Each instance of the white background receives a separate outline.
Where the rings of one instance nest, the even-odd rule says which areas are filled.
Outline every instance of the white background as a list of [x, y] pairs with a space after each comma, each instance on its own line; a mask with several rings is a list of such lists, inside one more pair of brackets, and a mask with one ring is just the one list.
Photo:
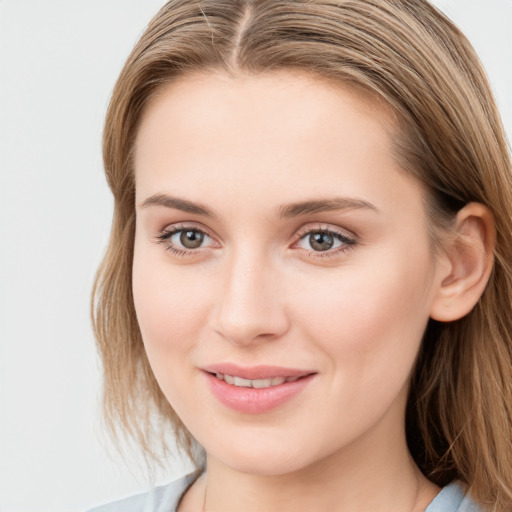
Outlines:
[[[93, 277], [107, 241], [112, 201], [102, 174], [100, 139], [103, 118], [112, 86], [135, 40], [164, 0], [0, 0], [0, 512], [74, 512], [151, 486], [139, 462], [132, 458], [128, 468], [115, 454], [102, 430], [98, 405], [100, 374], [89, 319], [89, 298]], [[512, 0], [437, 0], [437, 4], [455, 20], [472, 41], [487, 68], [509, 135], [512, 129]], [[158, 483], [187, 471], [179, 460], [170, 473], [157, 475]]]

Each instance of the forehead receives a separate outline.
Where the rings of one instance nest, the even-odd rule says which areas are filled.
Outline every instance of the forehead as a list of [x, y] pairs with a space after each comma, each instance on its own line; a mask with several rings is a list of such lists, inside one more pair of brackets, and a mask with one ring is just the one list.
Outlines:
[[188, 197], [209, 192], [214, 199], [216, 188], [223, 187], [223, 198], [232, 189], [234, 193], [241, 193], [240, 186], [251, 192], [250, 198], [255, 198], [260, 194], [269, 200], [287, 191], [290, 200], [303, 199], [304, 195], [355, 195], [380, 193], [392, 201], [398, 190], [393, 183], [398, 180], [412, 180], [400, 170], [393, 156], [392, 143], [395, 126], [393, 115], [387, 107], [368, 94], [303, 73], [281, 71], [267, 74], [230, 77], [221, 73], [197, 74], [184, 77], [162, 88], [150, 101], [142, 117], [136, 141], [134, 164], [138, 201], [153, 194], [178, 191]]
[[[385, 131], [390, 134], [396, 130], [393, 112], [377, 96], [365, 91], [306, 72], [283, 70], [258, 74], [243, 74], [232, 76], [219, 72], [199, 72], [185, 75], [161, 88], [152, 96], [143, 113], [136, 146], [137, 154], [151, 138], [155, 143], [163, 136], [162, 130], [172, 126], [185, 136], [199, 133], [214, 128], [224, 130], [235, 126], [243, 133], [257, 135], [260, 142], [270, 136], [275, 137], [279, 131], [282, 136], [277, 141], [283, 143], [294, 136], [301, 135], [311, 139], [313, 129], [319, 124], [325, 128], [320, 135], [325, 136], [327, 130], [335, 128], [339, 131], [340, 126], [327, 125], [332, 119], [333, 108], [343, 108], [346, 115], [350, 112], [354, 130], [371, 125], [383, 135]], [[349, 135], [337, 132], [340, 137]]]

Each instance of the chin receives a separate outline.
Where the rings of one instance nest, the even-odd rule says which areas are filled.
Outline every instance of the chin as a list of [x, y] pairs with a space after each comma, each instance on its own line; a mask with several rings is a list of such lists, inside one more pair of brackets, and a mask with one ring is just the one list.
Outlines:
[[257, 442], [251, 443], [247, 441], [236, 443], [236, 440], [231, 439], [226, 441], [226, 445], [217, 442], [212, 450], [206, 450], [211, 456], [222, 464], [240, 473], [263, 476], [274, 476], [290, 474], [299, 471], [316, 462], [318, 458], [305, 452], [303, 442], [297, 442], [297, 446], [286, 446], [282, 441], [278, 443], [268, 441], [263, 443], [261, 439]]

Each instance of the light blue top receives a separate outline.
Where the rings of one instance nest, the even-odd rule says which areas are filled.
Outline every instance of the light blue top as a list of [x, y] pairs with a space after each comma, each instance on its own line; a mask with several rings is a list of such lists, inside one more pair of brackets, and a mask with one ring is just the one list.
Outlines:
[[[182, 495], [189, 486], [195, 479], [196, 474], [191, 474], [165, 485], [157, 487], [146, 493], [140, 494], [118, 501], [113, 502], [90, 510], [89, 512], [175, 512]], [[427, 508], [424, 512], [482, 512], [481, 508], [474, 503], [469, 496], [465, 495], [463, 486], [458, 482], [454, 482], [443, 488], [440, 492]]]

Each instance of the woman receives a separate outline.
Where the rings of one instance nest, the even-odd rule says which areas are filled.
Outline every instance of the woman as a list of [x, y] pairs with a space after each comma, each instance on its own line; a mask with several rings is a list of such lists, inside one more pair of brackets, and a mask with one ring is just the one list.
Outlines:
[[512, 503], [512, 355], [511, 326], [512, 198], [511, 165], [504, 131], [482, 68], [469, 43], [453, 24], [426, 1], [360, 0], [356, 1], [178, 0], [167, 3], [152, 21], [128, 59], [114, 90], [103, 135], [106, 176], [116, 200], [112, 236], [95, 288], [94, 322], [105, 369], [105, 408], [114, 430], [117, 421], [154, 457], [150, 417], [156, 412], [198, 464], [198, 472], [175, 483], [98, 510], [261, 511], [283, 510], [438, 511], [510, 510]]

